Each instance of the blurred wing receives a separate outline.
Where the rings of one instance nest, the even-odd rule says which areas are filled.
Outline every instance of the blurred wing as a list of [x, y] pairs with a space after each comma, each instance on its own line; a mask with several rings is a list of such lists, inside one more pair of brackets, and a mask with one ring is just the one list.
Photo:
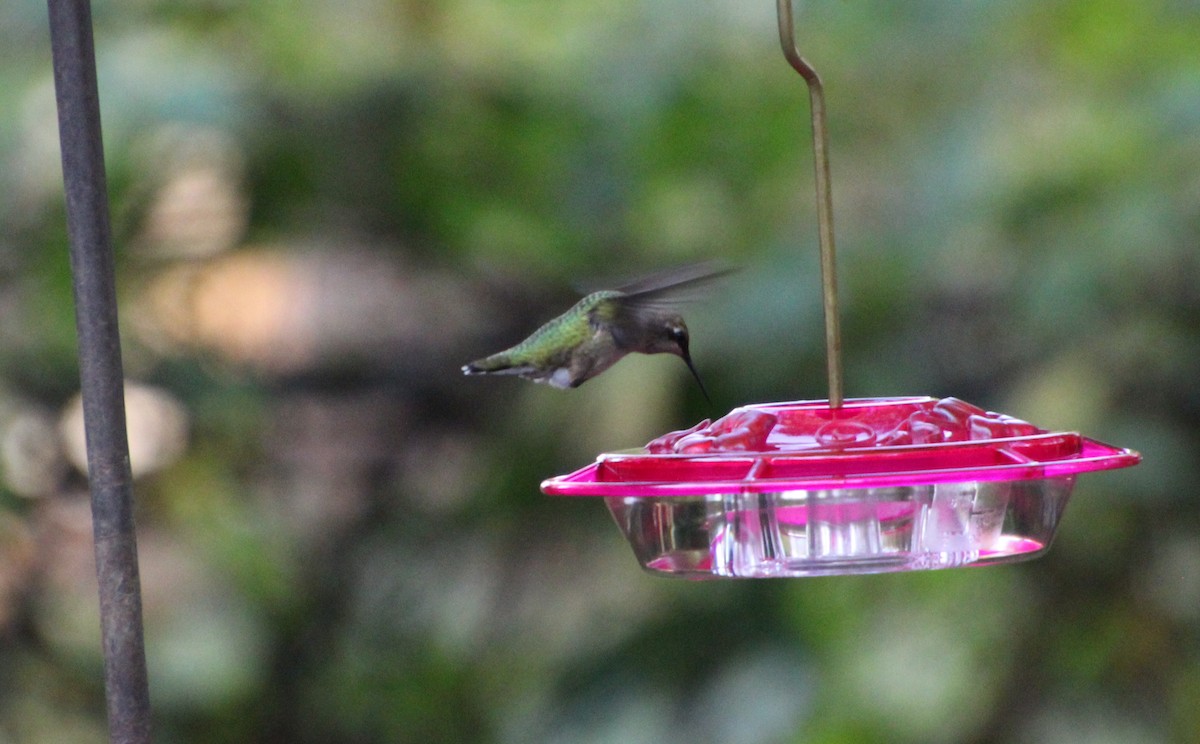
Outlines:
[[686, 285], [693, 282], [698, 286], [704, 285], [705, 281], [719, 278], [737, 270], [726, 263], [714, 260], [660, 271], [651, 274], [627, 275], [620, 277], [608, 277], [598, 281], [588, 280], [584, 282], [577, 282], [572, 285], [581, 295], [589, 295], [599, 291], [615, 291], [628, 295], [677, 286], [681, 290], [686, 290]]
[[676, 311], [680, 306], [700, 299], [710, 290], [715, 282], [735, 271], [733, 267], [710, 262], [680, 268], [646, 277], [617, 289], [621, 294], [619, 301], [615, 304], [617, 319], [629, 322], [644, 321]]
[[703, 294], [704, 290], [716, 280], [734, 272], [736, 269], [720, 262], [712, 261], [675, 268], [649, 275], [614, 288], [626, 296], [628, 300], [649, 304], [660, 303], [666, 306], [682, 304], [695, 299]]
[[733, 272], [735, 268], [712, 262], [669, 270], [645, 277], [603, 294], [609, 295], [608, 302], [599, 303], [589, 316], [594, 329], [607, 328], [622, 346], [630, 344], [633, 340], [624, 336], [632, 330], [644, 328], [658, 318], [677, 312], [677, 308], [702, 297], [715, 281]]

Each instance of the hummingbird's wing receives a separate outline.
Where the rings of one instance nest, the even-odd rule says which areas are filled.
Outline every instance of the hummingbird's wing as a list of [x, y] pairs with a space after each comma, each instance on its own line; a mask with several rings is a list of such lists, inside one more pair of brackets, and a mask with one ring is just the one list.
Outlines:
[[669, 269], [642, 277], [614, 288], [629, 300], [651, 304], [658, 303], [667, 306], [676, 305], [693, 300], [712, 282], [737, 270], [733, 267], [716, 260]]
[[733, 267], [711, 262], [679, 268], [648, 276], [614, 290], [610, 302], [597, 305], [592, 316], [594, 327], [603, 326], [611, 329], [618, 338], [618, 342], [627, 345], [631, 340], [623, 337], [627, 332], [648, 327], [654, 320], [677, 312], [677, 308], [702, 296], [713, 282], [735, 271]]
[[665, 317], [677, 316], [679, 306], [700, 298], [713, 282], [735, 270], [723, 264], [707, 263], [693, 265], [648, 276], [619, 288], [592, 295], [594, 299], [600, 296], [605, 300], [596, 302], [587, 316], [594, 332], [611, 335], [619, 347], [636, 349], [648, 329], [657, 328]]

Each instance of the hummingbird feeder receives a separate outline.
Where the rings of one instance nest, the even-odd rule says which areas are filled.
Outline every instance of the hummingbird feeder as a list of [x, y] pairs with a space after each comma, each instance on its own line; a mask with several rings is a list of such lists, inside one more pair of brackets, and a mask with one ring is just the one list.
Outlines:
[[776, 0], [780, 39], [786, 61], [806, 80], [810, 96], [825, 325], [829, 398], [825, 401], [783, 402], [741, 406], [717, 421], [666, 434], [639, 450], [604, 454], [588, 467], [542, 482], [542, 490], [549, 495], [602, 497], [644, 569], [656, 574], [690, 578], [758, 578], [889, 572], [1006, 563], [1037, 557], [1050, 546], [1078, 474], [1136, 465], [1141, 455], [1070, 432], [1055, 432], [951, 398], [920, 397], [843, 399], [833, 225], [824, 97], [821, 79], [796, 48], [791, 0]]

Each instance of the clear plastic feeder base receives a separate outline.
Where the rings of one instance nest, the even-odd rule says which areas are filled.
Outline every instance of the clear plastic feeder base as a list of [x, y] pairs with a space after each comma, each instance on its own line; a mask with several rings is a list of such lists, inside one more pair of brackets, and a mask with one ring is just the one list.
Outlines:
[[664, 436], [640, 451], [601, 455], [592, 466], [542, 483], [547, 494], [602, 496], [642, 566], [652, 573], [689, 578], [769, 578], [920, 570], [1012, 562], [1037, 557], [1050, 546], [1079, 472], [1136, 465], [1139, 455], [1070, 433], [1045, 431], [1011, 417], [989, 413], [956, 399], [899, 398], [850, 401], [833, 411], [823, 402], [769, 404], [737, 408], [723, 419]]
[[1066, 505], [1074, 479], [1065, 477], [1034, 481], [959, 483], [867, 489], [841, 489], [723, 494], [670, 498], [611, 497], [604, 499], [642, 566], [649, 571], [683, 577], [793, 577], [917, 570], [1008, 562], [1036, 557], [1047, 549]]

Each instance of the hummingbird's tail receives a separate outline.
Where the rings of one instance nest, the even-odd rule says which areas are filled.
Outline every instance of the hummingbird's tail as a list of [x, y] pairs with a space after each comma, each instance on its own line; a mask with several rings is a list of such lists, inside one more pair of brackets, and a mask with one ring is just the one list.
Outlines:
[[537, 382], [546, 383], [559, 388], [575, 387], [584, 380], [571, 377], [570, 371], [568, 367], [543, 368], [521, 361], [507, 350], [464, 365], [461, 369], [465, 375], [506, 375], [519, 376]]
[[502, 374], [521, 374], [524, 370], [514, 365], [512, 359], [506, 353], [499, 353], [468, 363], [461, 368], [465, 375]]

